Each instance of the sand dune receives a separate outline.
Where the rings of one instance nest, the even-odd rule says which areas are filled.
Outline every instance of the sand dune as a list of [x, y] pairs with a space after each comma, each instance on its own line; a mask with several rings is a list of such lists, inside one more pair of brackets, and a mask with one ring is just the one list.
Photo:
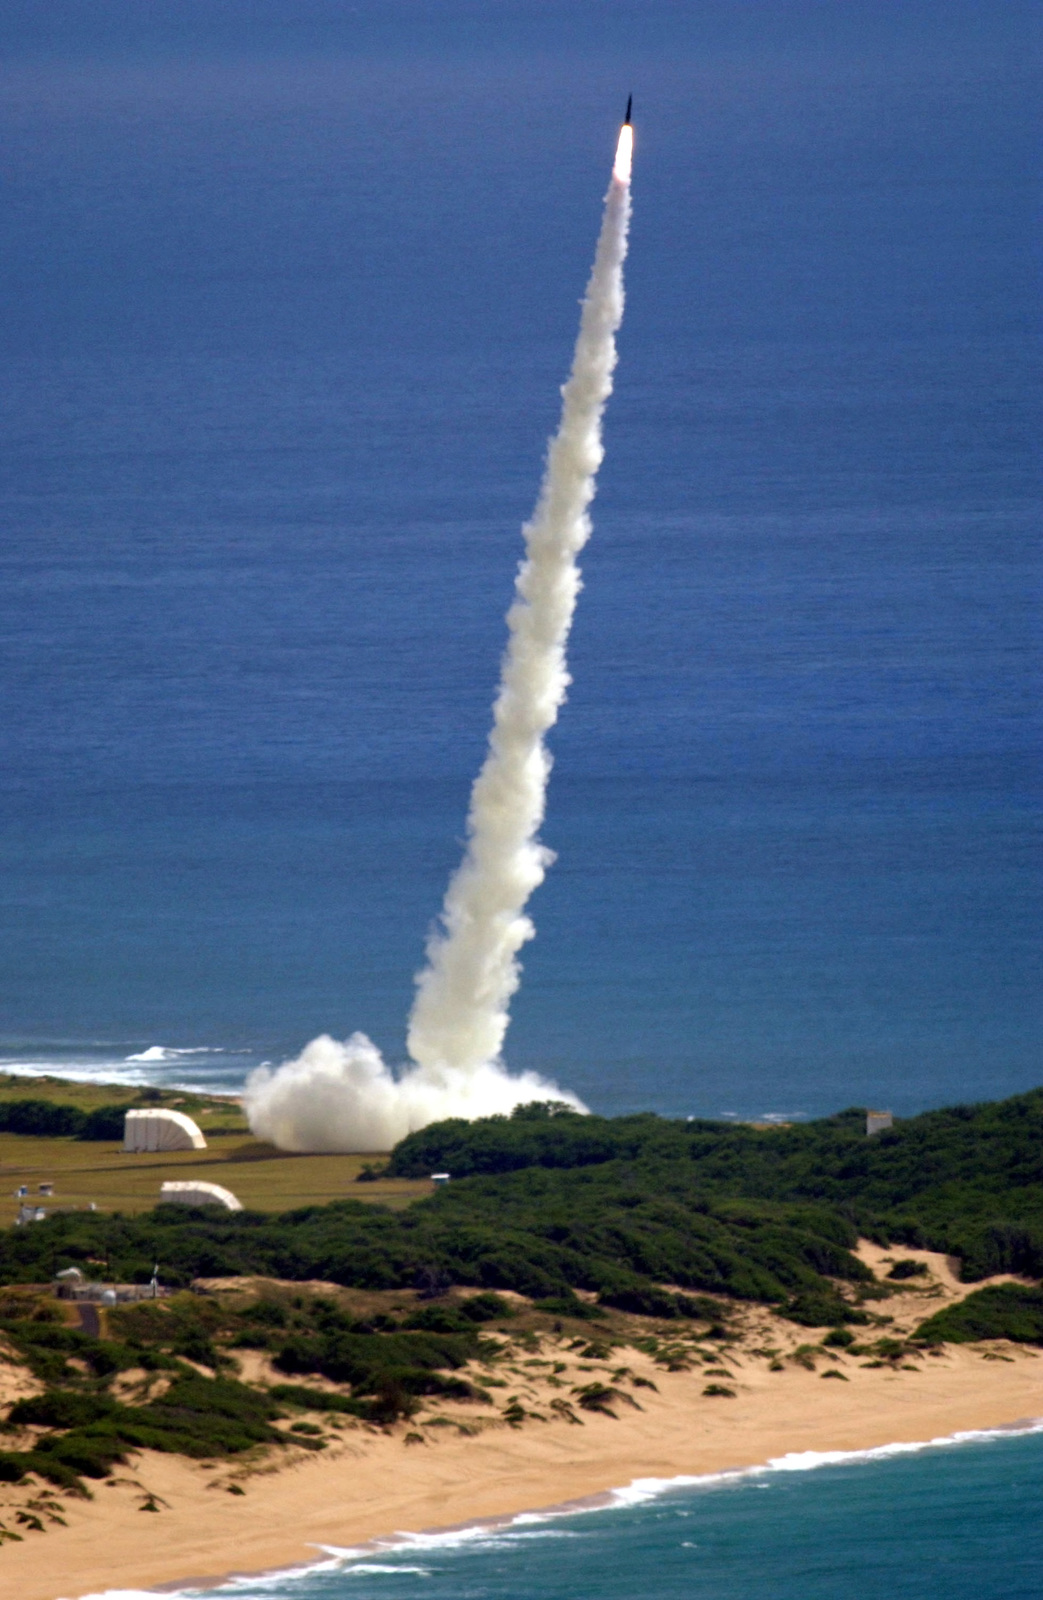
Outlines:
[[[115, 1587], [143, 1587], [291, 1565], [318, 1558], [322, 1546], [350, 1547], [400, 1531], [449, 1526], [598, 1495], [637, 1478], [703, 1474], [756, 1465], [792, 1452], [855, 1450], [1019, 1423], [1043, 1415], [1043, 1354], [1008, 1344], [948, 1347], [939, 1353], [878, 1365], [842, 1350], [806, 1352], [818, 1335], [748, 1306], [741, 1313], [741, 1339], [697, 1355], [694, 1335], [655, 1354], [622, 1346], [600, 1361], [562, 1332], [515, 1350], [497, 1367], [499, 1408], [438, 1404], [409, 1423], [384, 1432], [351, 1420], [337, 1430], [324, 1421], [328, 1446], [321, 1454], [290, 1450], [275, 1459], [204, 1464], [145, 1452], [111, 1482], [96, 1483], [92, 1501], [62, 1500], [61, 1513], [69, 1523], [0, 1547], [6, 1590], [24, 1600], [57, 1600]], [[930, 1307], [966, 1293], [941, 1257], [902, 1250], [931, 1264], [931, 1281], [880, 1306], [895, 1313], [895, 1333], [920, 1320]], [[591, 1382], [616, 1388], [615, 1417], [582, 1409], [576, 1392]], [[13, 1508], [34, 1491], [4, 1486], [0, 1518], [11, 1529]], [[525, 1417], [517, 1427], [504, 1420], [503, 1402], [515, 1397]], [[265, 1358], [251, 1355], [248, 1381], [265, 1380]], [[731, 1397], [705, 1394], [712, 1384], [731, 1390]], [[875, 1267], [884, 1253], [867, 1246]]]

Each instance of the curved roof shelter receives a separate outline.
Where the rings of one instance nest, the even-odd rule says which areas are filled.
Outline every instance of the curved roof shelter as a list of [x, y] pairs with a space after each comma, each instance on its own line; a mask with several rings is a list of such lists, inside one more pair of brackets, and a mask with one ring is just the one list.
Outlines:
[[242, 1204], [232, 1192], [219, 1185], [201, 1181], [173, 1181], [162, 1183], [160, 1191], [160, 1203], [177, 1203], [195, 1206], [217, 1204], [231, 1211], [243, 1210]]
[[191, 1118], [178, 1111], [150, 1108], [127, 1111], [125, 1119], [123, 1148], [125, 1152], [155, 1152], [206, 1148], [206, 1142], [201, 1130]]

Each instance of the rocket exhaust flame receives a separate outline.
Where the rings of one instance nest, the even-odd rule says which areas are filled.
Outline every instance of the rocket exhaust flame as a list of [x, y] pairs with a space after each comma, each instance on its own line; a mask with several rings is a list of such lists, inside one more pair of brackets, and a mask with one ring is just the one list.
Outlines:
[[629, 185], [631, 177], [633, 142], [633, 130], [628, 120], [623, 125], [620, 131], [613, 170], [613, 178], [622, 185]]
[[550, 443], [542, 486], [532, 519], [524, 528], [525, 550], [507, 619], [509, 634], [486, 758], [472, 790], [465, 854], [447, 889], [440, 926], [431, 937], [409, 1025], [408, 1046], [413, 1065], [397, 1078], [365, 1035], [357, 1033], [341, 1045], [325, 1035], [277, 1070], [259, 1069], [250, 1079], [243, 1099], [253, 1133], [287, 1150], [385, 1151], [408, 1133], [443, 1117], [489, 1115], [535, 1099], [558, 1098], [584, 1109], [575, 1097], [531, 1073], [511, 1077], [500, 1063], [511, 999], [520, 981], [519, 951], [535, 930], [524, 908], [554, 857], [538, 840], [552, 762], [543, 738], [556, 721], [569, 684], [565, 650], [581, 582], [577, 557], [592, 532], [588, 511], [603, 454], [601, 422], [616, 362], [615, 337], [623, 312], [622, 270], [629, 231], [632, 131], [628, 120], [621, 129], [603, 219], [557, 433]]

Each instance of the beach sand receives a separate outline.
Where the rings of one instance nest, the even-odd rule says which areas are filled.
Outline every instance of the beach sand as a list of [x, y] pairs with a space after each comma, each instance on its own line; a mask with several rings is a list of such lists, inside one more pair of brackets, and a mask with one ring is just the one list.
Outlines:
[[[0, 1547], [4, 1591], [23, 1600], [59, 1600], [110, 1589], [171, 1585], [300, 1564], [321, 1558], [323, 1546], [352, 1547], [401, 1532], [442, 1528], [593, 1497], [637, 1479], [709, 1474], [761, 1464], [789, 1453], [857, 1450], [1024, 1423], [1043, 1415], [1043, 1354], [1004, 1343], [954, 1347], [913, 1361], [872, 1366], [844, 1351], [814, 1354], [812, 1371], [792, 1355], [819, 1335], [773, 1318], [761, 1308], [745, 1308], [742, 1342], [723, 1349], [715, 1365], [671, 1372], [633, 1348], [618, 1348], [607, 1361], [584, 1360], [562, 1339], [548, 1338], [537, 1357], [519, 1357], [502, 1371], [529, 1416], [516, 1429], [478, 1407], [448, 1407], [384, 1433], [359, 1423], [333, 1433], [326, 1451], [254, 1463], [203, 1464], [145, 1452], [111, 1482], [95, 1483], [92, 1501], [62, 1500], [67, 1525]], [[931, 1290], [894, 1297], [895, 1332], [920, 1320], [933, 1307], [966, 1292], [942, 1257], [904, 1250], [932, 1264]], [[577, 1410], [581, 1426], [548, 1410], [554, 1397], [574, 1398], [572, 1386], [602, 1380], [632, 1398], [614, 1402], [615, 1417]], [[705, 1395], [711, 1381], [733, 1390], [733, 1397]], [[11, 1490], [0, 1515], [10, 1528]], [[882, 1253], [865, 1247], [875, 1266]], [[159, 1511], [143, 1510], [148, 1495]]]

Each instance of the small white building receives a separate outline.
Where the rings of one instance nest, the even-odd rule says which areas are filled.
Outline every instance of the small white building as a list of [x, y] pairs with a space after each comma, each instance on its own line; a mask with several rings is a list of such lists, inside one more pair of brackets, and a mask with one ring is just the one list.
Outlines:
[[867, 1110], [866, 1117], [866, 1135], [871, 1136], [893, 1127], [893, 1114], [889, 1111], [881, 1111]]
[[230, 1211], [239, 1211], [243, 1209], [242, 1204], [232, 1192], [220, 1185], [201, 1181], [163, 1182], [160, 1191], [160, 1203], [178, 1203], [192, 1206], [219, 1205]]
[[131, 1110], [126, 1113], [123, 1148], [125, 1152], [162, 1152], [206, 1148], [206, 1142], [201, 1130], [189, 1116], [178, 1111], [151, 1108]]
[[149, 1284], [114, 1284], [86, 1280], [79, 1269], [73, 1268], [56, 1274], [54, 1282], [56, 1297], [61, 1300], [82, 1304], [110, 1305], [131, 1303], [168, 1296], [172, 1292], [169, 1288], [160, 1285], [155, 1277]]
[[432, 1173], [430, 1179], [433, 1186], [440, 1187], [447, 1185], [450, 1181], [450, 1173]]

